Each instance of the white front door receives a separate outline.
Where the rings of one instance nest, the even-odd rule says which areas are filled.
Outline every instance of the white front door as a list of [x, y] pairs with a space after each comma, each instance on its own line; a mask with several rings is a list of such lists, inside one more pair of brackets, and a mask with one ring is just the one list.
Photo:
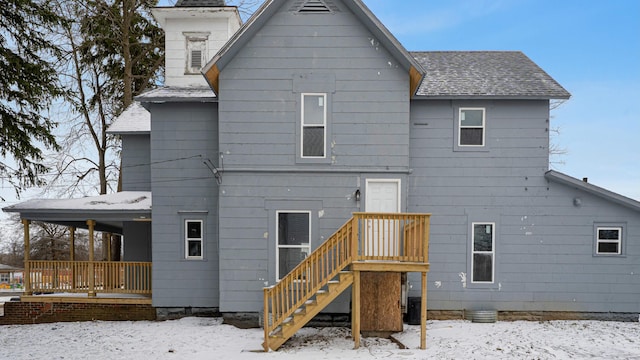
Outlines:
[[[394, 256], [399, 255], [399, 236], [398, 232], [400, 228], [397, 221], [386, 219], [388, 220], [367, 220], [366, 227], [364, 246], [365, 244], [364, 254], [367, 256]], [[367, 179], [366, 183], [365, 204], [365, 211], [373, 213], [395, 213], [400, 212], [400, 196], [401, 184], [400, 179]]]

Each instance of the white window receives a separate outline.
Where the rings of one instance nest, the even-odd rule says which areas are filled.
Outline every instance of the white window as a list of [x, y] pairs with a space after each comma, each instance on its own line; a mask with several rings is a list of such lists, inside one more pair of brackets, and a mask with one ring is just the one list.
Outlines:
[[0, 283], [9, 283], [10, 281], [10, 275], [7, 273], [0, 273]]
[[276, 278], [279, 280], [292, 270], [303, 260], [309, 255], [311, 248], [310, 240], [311, 238], [311, 212], [307, 211], [276, 211], [277, 222], [276, 227], [277, 232], [276, 263]]
[[458, 146], [473, 146], [480, 147], [485, 145], [485, 108], [460, 108], [459, 113]]
[[301, 154], [303, 158], [326, 158], [326, 133], [327, 111], [327, 97], [326, 93], [301, 93], [301, 112], [302, 116], [301, 127]]
[[601, 255], [621, 255], [622, 235], [622, 227], [596, 227], [596, 254]]
[[494, 283], [495, 251], [495, 223], [472, 223], [472, 274], [471, 283]]
[[185, 259], [203, 259], [203, 220], [185, 220]]
[[185, 72], [188, 74], [198, 74], [207, 61], [206, 57], [207, 55], [207, 45], [208, 33], [184, 33], [186, 40], [186, 68]]

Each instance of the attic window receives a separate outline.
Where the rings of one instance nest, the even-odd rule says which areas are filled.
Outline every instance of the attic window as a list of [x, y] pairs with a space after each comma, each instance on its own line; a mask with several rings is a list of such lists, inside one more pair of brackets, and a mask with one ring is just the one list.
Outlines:
[[186, 63], [185, 74], [199, 74], [199, 73], [206, 61], [207, 45], [208, 33], [184, 33], [186, 40]]
[[339, 12], [339, 8], [334, 4], [332, 0], [297, 0], [289, 11], [306, 14], [313, 13], [328, 13]]

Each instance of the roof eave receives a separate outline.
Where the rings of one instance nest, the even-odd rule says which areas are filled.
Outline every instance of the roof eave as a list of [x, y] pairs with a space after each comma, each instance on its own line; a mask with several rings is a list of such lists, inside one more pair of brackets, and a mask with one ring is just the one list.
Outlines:
[[554, 99], [562, 100], [566, 100], [570, 99], [570, 96], [560, 96], [538, 95], [525, 96], [519, 95], [469, 95], [465, 94], [459, 95], [418, 95], [413, 96], [413, 99], [434, 100], [461, 100], [465, 99], [474, 100], [556, 100]]
[[640, 202], [592, 184], [580, 180], [554, 170], [550, 170], [545, 173], [545, 178], [551, 181], [575, 188], [600, 197], [612, 202], [626, 207], [636, 211], [640, 212]]

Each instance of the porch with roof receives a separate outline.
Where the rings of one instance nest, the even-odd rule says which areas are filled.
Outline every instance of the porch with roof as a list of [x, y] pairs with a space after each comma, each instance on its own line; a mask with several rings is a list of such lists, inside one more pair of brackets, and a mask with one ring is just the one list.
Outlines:
[[[151, 192], [121, 192], [112, 194], [76, 199], [65, 199], [31, 200], [2, 209], [7, 212], [15, 212], [20, 214], [24, 230], [24, 294], [20, 297], [23, 302], [52, 302], [128, 304], [151, 304], [152, 287], [151, 282], [152, 262], [142, 258], [137, 261], [113, 261], [110, 241], [104, 241], [107, 257], [101, 260], [96, 260], [96, 232], [107, 234], [106, 238], [110, 240], [112, 234], [124, 235], [125, 223], [149, 224], [151, 220]], [[67, 227], [69, 246], [68, 260], [31, 260], [31, 235], [30, 226], [33, 220]], [[88, 260], [76, 260], [76, 229], [86, 229], [88, 233]], [[128, 241], [142, 241], [139, 239], [133, 238]]]

